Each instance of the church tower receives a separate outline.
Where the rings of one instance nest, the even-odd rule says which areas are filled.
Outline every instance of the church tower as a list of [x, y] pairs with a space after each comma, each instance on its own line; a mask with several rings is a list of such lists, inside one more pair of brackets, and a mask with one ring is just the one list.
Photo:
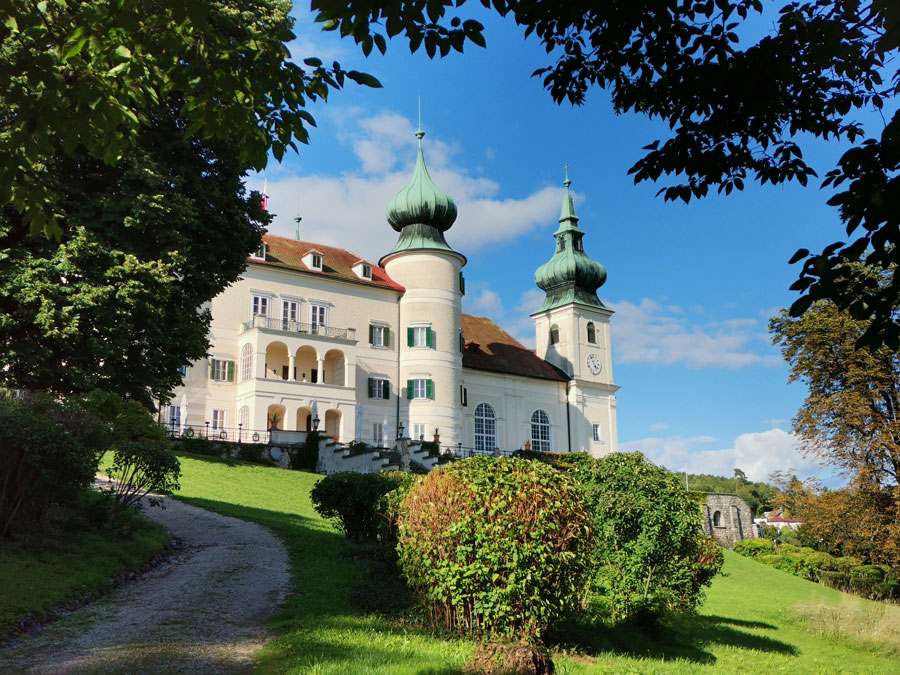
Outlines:
[[536, 331], [536, 354], [566, 372], [572, 378], [568, 385], [569, 421], [572, 449], [586, 449], [597, 457], [617, 450], [616, 404], [613, 379], [609, 323], [613, 312], [604, 306], [597, 295], [597, 289], [606, 282], [607, 272], [604, 266], [588, 257], [584, 250], [583, 239], [585, 233], [578, 225], [567, 171], [559, 227], [555, 233], [556, 249], [551, 259], [535, 272], [535, 282], [546, 294], [543, 304], [532, 316]]
[[412, 177], [408, 184], [390, 200], [386, 213], [387, 221], [400, 234], [395, 247], [379, 261], [390, 277], [405, 288], [399, 304], [399, 365], [400, 419], [409, 425], [406, 431], [414, 438], [432, 439], [439, 432], [441, 445], [455, 445], [462, 440], [462, 411], [460, 403], [462, 376], [462, 333], [461, 325], [462, 269], [467, 259], [447, 244], [443, 234], [455, 223], [457, 212], [455, 202], [433, 183], [426, 169], [422, 146], [423, 130], [416, 131], [418, 154]]

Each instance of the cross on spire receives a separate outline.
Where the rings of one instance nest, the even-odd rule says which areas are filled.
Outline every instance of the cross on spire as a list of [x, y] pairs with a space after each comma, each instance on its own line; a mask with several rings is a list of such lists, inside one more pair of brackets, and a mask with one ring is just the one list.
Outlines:
[[564, 184], [567, 190], [571, 183], [571, 182], [569, 178], [568, 171], [570, 167], [570, 166], [567, 162], [564, 166], [565, 172], [565, 179]]

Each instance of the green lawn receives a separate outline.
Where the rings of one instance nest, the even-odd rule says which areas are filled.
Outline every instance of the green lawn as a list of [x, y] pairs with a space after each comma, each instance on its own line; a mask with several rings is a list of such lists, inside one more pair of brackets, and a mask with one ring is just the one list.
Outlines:
[[[348, 673], [455, 673], [470, 655], [473, 643], [437, 638], [355, 610], [350, 602], [348, 587], [363, 574], [367, 563], [357, 548], [320, 519], [311, 507], [309, 491], [319, 476], [183, 454], [180, 498], [196, 505], [264, 525], [282, 538], [290, 551], [294, 589], [270, 625], [278, 636], [263, 649], [259, 672]], [[651, 637], [626, 629], [568, 633], [571, 653], [554, 657], [560, 673], [688, 673], [712, 671], [726, 673], [897, 673], [900, 667], [891, 646], [861, 644], [811, 632], [797, 607], [848, 607], [867, 616], [877, 616], [883, 606], [834, 591], [727, 552], [724, 576], [716, 579], [699, 617], [684, 619]]]
[[109, 590], [109, 577], [120, 572], [137, 568], [165, 546], [169, 537], [161, 526], [142, 519], [133, 519], [131, 533], [101, 531], [73, 514], [65, 514], [40, 534], [22, 534], [16, 540], [0, 543], [0, 639], [5, 635], [4, 628], [28, 613], [43, 613], [68, 600], [82, 597], [89, 592], [97, 595]]

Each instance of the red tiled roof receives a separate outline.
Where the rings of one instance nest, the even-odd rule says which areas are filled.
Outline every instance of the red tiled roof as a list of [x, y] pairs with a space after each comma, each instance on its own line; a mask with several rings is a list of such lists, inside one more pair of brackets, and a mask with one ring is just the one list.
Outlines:
[[[333, 279], [386, 288], [403, 292], [404, 287], [392, 280], [382, 267], [372, 263], [372, 280], [361, 279], [353, 272], [352, 267], [362, 260], [359, 255], [346, 250], [321, 244], [301, 241], [265, 234], [263, 238], [267, 248], [265, 261], [251, 258], [249, 262], [281, 267]], [[312, 251], [323, 255], [323, 264], [322, 271], [311, 271], [302, 261], [303, 256]]]
[[799, 520], [778, 516], [773, 517], [769, 517], [767, 520], [768, 523], [800, 523], [804, 522]]
[[525, 347], [488, 318], [462, 314], [463, 337], [466, 343], [463, 355], [463, 367], [474, 369], [563, 382], [569, 379], [567, 375]]

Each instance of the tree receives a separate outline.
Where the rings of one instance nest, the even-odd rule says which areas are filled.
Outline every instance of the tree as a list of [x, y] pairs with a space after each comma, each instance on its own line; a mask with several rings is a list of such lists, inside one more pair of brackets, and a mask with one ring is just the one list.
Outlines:
[[[645, 146], [646, 153], [630, 170], [639, 181], [674, 175], [680, 180], [660, 189], [667, 200], [700, 198], [712, 188], [725, 193], [743, 189], [746, 179], [775, 183], [795, 181], [805, 185], [819, 173], [805, 161], [801, 142], [809, 138], [846, 139], [855, 144], [825, 176], [822, 187], [842, 188], [828, 203], [838, 208], [852, 241], [834, 243], [815, 255], [802, 248], [791, 261], [804, 263], [794, 289], [805, 293], [791, 306], [792, 315], [802, 314], [815, 300], [828, 298], [858, 319], [871, 319], [862, 341], [900, 348], [900, 275], [881, 287], [860, 285], [849, 262], [862, 260], [886, 270], [900, 259], [900, 111], [895, 111], [877, 135], [870, 136], [856, 117], [861, 110], [891, 108], [900, 87], [895, 59], [900, 49], [900, 5], [890, 0], [796, 0], [782, 6], [770, 32], [758, 35], [763, 0], [657, 0], [637, 3], [624, 0], [480, 0], [480, 4], [512, 19], [545, 45], [551, 64], [536, 71], [555, 101], [582, 104], [591, 86], [608, 89], [617, 112], [637, 112], [669, 122], [671, 135]], [[423, 47], [430, 57], [463, 50], [467, 41], [485, 47], [482, 24], [461, 15], [461, 0], [399, 0], [390, 3], [367, 0], [313, 0], [312, 7], [326, 27], [352, 37], [367, 54], [375, 47], [384, 53], [388, 38], [404, 34], [413, 52]]]
[[166, 4], [148, 0], [59, 0], [24, 3], [0, 0], [0, 345], [0, 384], [69, 394], [100, 388], [150, 404], [180, 382], [177, 368], [206, 355], [208, 314], [202, 307], [240, 274], [268, 219], [259, 206], [259, 195], [247, 194], [242, 181], [248, 169], [265, 167], [269, 151], [279, 160], [285, 151], [308, 139], [306, 126], [315, 122], [303, 106], [343, 85], [345, 77], [376, 87], [374, 78], [310, 58], [301, 66], [291, 61], [285, 43], [294, 38], [286, 0], [183, 0]]

